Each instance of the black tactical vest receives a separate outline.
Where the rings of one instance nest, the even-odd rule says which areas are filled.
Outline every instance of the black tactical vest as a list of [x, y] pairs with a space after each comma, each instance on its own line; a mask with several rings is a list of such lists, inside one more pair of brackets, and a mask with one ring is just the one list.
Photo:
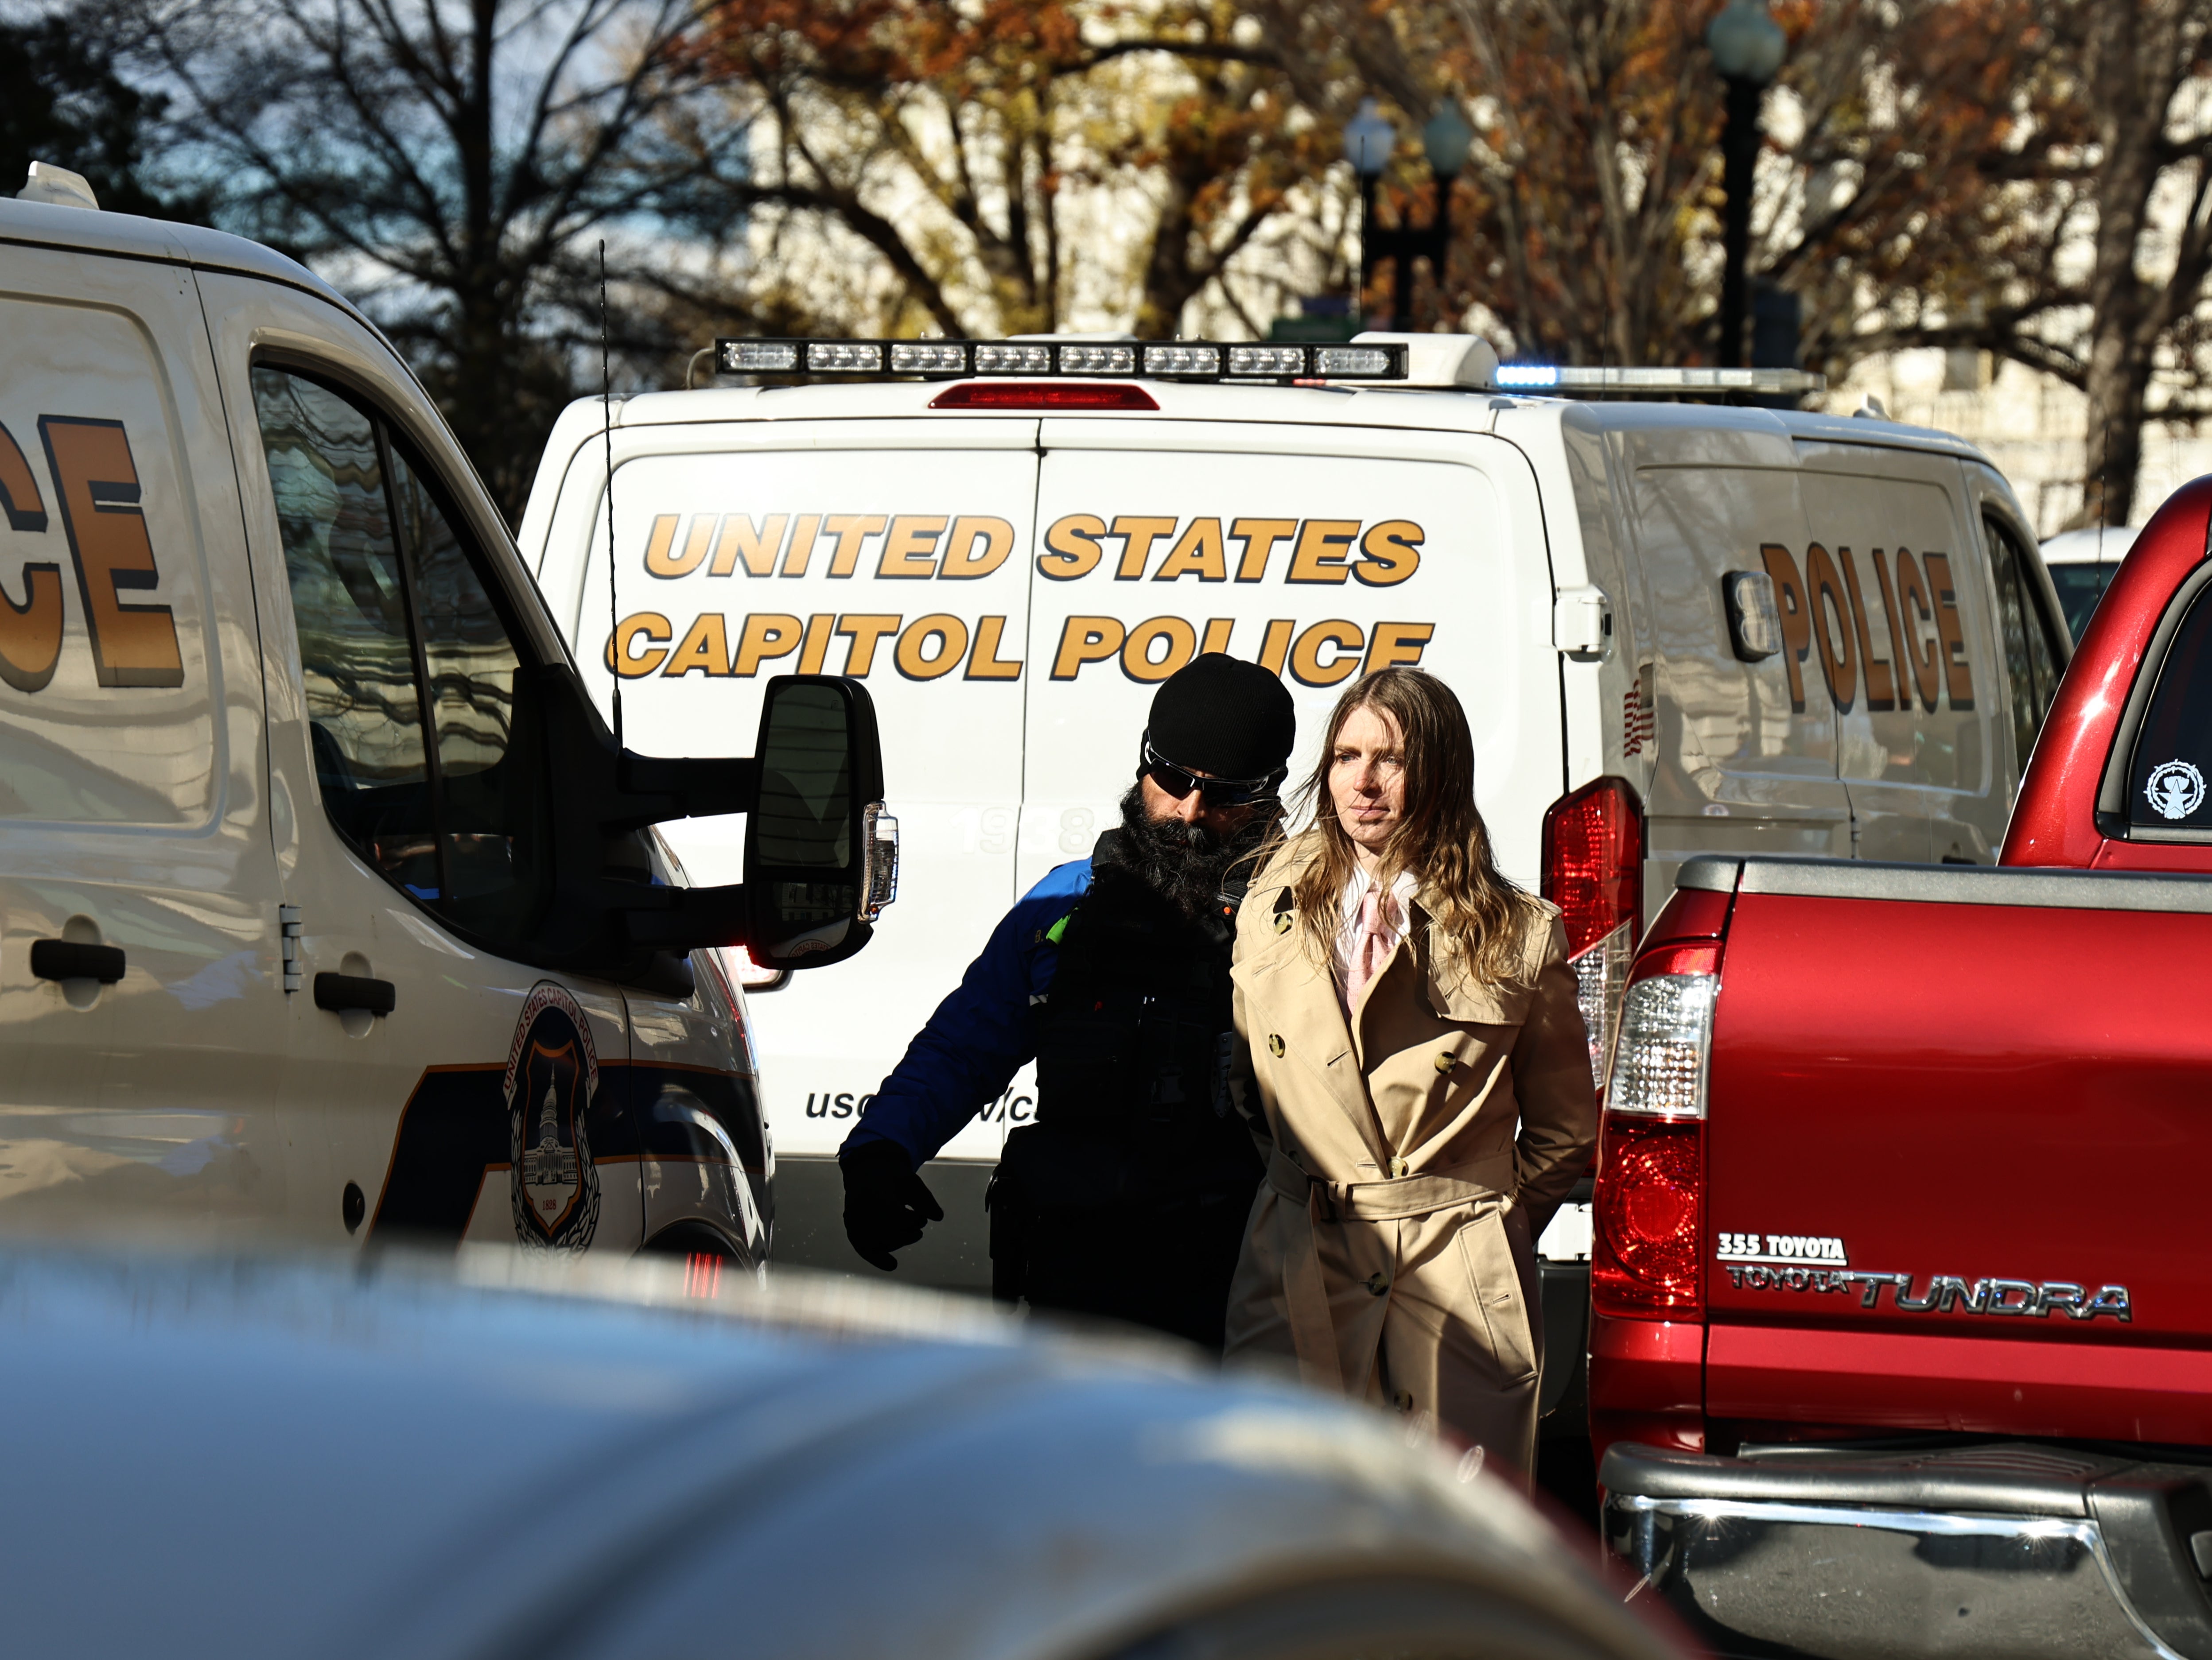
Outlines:
[[1047, 1140], [1079, 1139], [1092, 1148], [1091, 1160], [1122, 1166], [1115, 1185], [1123, 1202], [1137, 1202], [1255, 1182], [1260, 1164], [1231, 1089], [1235, 1051], [1231, 971], [1236, 894], [1224, 894], [1219, 912], [1194, 921], [1112, 858], [1112, 831], [1094, 854], [1093, 883], [1066, 922], [1053, 985], [1038, 1016], [1036, 1121]]

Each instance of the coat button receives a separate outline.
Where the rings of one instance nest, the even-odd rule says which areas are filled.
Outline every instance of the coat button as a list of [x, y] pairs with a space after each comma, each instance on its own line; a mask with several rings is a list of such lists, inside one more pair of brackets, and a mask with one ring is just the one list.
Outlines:
[[1292, 913], [1287, 910], [1276, 913], [1273, 921], [1275, 932], [1279, 936], [1289, 932], [1292, 924]]
[[1369, 1275], [1364, 1283], [1370, 1293], [1378, 1297], [1382, 1295], [1389, 1289], [1390, 1281], [1385, 1274], [1379, 1270]]
[[1272, 1055], [1279, 1058], [1285, 1053], [1285, 1045], [1281, 1035], [1271, 1033], [1267, 1039], [1267, 1047]]
[[1435, 1063], [1436, 1071], [1440, 1075], [1449, 1074], [1454, 1068], [1456, 1063], [1456, 1057], [1449, 1050], [1439, 1054]]

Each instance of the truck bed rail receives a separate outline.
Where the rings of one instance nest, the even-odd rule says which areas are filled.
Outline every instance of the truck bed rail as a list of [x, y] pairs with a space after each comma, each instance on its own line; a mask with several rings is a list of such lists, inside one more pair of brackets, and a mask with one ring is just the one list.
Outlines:
[[1842, 860], [1703, 856], [1685, 863], [1676, 878], [1676, 887], [1716, 892], [1907, 902], [2133, 912], [2212, 912], [2212, 877], [2185, 875], [2114, 873], [2053, 869], [1897, 863]]

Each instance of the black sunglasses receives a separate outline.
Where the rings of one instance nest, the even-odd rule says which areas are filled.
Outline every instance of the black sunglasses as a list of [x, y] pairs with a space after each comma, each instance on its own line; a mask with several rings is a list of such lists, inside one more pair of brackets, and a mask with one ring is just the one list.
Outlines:
[[1219, 808], [1249, 805], [1274, 797], [1286, 772], [1286, 768], [1259, 779], [1231, 779], [1200, 775], [1169, 761], [1146, 740], [1142, 746], [1142, 772], [1160, 789], [1180, 801], [1196, 791], [1201, 792], [1206, 806]]

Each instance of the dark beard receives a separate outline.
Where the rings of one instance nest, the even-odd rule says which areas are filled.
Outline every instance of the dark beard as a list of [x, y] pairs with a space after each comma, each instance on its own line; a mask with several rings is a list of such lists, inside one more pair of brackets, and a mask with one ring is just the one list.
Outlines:
[[1174, 819], [1155, 820], [1146, 813], [1140, 785], [1133, 786], [1122, 799], [1120, 833], [1110, 843], [1110, 862], [1128, 870], [1193, 921], [1219, 913], [1224, 886], [1231, 867], [1258, 846], [1272, 821], [1267, 813], [1256, 814], [1253, 821], [1227, 839]]

